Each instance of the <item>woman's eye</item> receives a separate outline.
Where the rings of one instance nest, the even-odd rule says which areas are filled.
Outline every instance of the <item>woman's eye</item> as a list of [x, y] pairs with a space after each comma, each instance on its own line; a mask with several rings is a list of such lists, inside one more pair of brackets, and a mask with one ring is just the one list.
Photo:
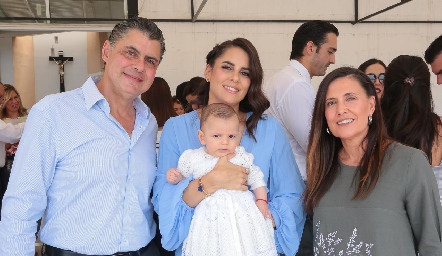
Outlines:
[[335, 101], [328, 101], [326, 104], [326, 106], [331, 106], [336, 103], [335, 102]]
[[232, 70], [232, 68], [230, 66], [224, 65], [221, 67], [226, 70]]
[[242, 76], [249, 77], [249, 73], [247, 72], [241, 72], [241, 74]]

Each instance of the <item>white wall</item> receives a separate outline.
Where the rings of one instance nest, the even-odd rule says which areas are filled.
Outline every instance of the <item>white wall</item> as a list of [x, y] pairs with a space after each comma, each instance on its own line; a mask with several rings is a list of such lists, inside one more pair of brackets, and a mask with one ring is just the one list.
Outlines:
[[[166, 53], [156, 75], [166, 79], [171, 87], [172, 91], [182, 82], [188, 80], [194, 76], [203, 76], [205, 65], [205, 57], [215, 44], [236, 37], [244, 37], [250, 40], [258, 50], [265, 73], [265, 80], [288, 64], [293, 34], [300, 25], [292, 23], [173, 23], [159, 22], [158, 25], [162, 30], [166, 39]], [[402, 54], [422, 56], [429, 43], [442, 33], [442, 24], [334, 24], [339, 28], [338, 48], [336, 64], [329, 67], [328, 72], [338, 67], [348, 65], [356, 67], [369, 58], [375, 57], [384, 61], [387, 65], [395, 57]], [[442, 86], [436, 85], [436, 77], [432, 74], [432, 91], [437, 113], [442, 116]], [[313, 84], [317, 87], [323, 77], [314, 77]]]
[[[166, 39], [166, 53], [156, 75], [166, 79], [174, 92], [177, 85], [195, 76], [203, 76], [206, 55], [216, 43], [237, 37], [244, 37], [250, 40], [258, 49], [265, 74], [265, 80], [287, 64], [293, 35], [301, 23], [233, 23], [219, 22], [215, 23], [205, 22], [157, 22]], [[409, 24], [365, 23], [353, 25], [346, 23], [335, 23], [340, 32], [336, 64], [331, 66], [328, 71], [344, 65], [357, 66], [364, 61], [373, 57], [381, 59], [387, 64], [395, 57], [401, 54], [422, 56], [429, 43], [442, 33], [442, 24]], [[277, 0], [273, 1], [261, 0], [208, 0], [198, 19], [303, 19], [350, 20], [354, 19], [354, 1], [346, 0], [332, 0], [328, 1], [318, 0], [305, 1], [297, 0]], [[53, 44], [56, 52], [63, 49], [65, 56], [74, 56], [74, 61], [65, 65], [65, 82], [67, 90], [81, 86], [87, 77], [86, 50], [86, 33], [78, 32], [34, 36], [35, 47], [36, 101], [48, 94], [58, 92], [59, 81], [58, 66], [54, 63], [47, 60]], [[410, 2], [370, 19], [380, 21], [403, 20], [440, 20], [440, 10], [442, 10], [442, 0], [421, 0]], [[139, 0], [140, 16], [156, 19], [190, 19], [190, 7], [188, 1], [162, 0]], [[360, 18], [399, 2], [398, 0], [374, 0], [370, 1], [359, 1], [359, 14]], [[13, 59], [8, 55], [10, 43], [6, 42], [6, 50], [4, 50], [4, 40], [0, 37], [0, 77], [6, 82], [13, 82], [13, 75], [7, 63]], [[432, 80], [432, 90], [437, 113], [442, 116], [442, 86], [437, 86], [434, 74]], [[312, 80], [317, 87], [321, 80], [319, 76]], [[202, 0], [195, 0], [195, 10], [197, 10]], [[54, 44], [54, 35], [59, 37], [58, 45]]]
[[[74, 89], [82, 86], [88, 76], [87, 71], [87, 32], [65, 32], [63, 33], [59, 33], [40, 35], [34, 36], [34, 51], [35, 73], [35, 97], [37, 102], [46, 95], [60, 92], [59, 87], [59, 66], [52, 61], [48, 61], [51, 54], [51, 48], [53, 45], [55, 52], [55, 56], [58, 56], [58, 51], [62, 50], [65, 57], [74, 57], [74, 62], [66, 62], [64, 69], [65, 73], [64, 80], [66, 91]], [[58, 44], [54, 44], [54, 36], [58, 36]]]

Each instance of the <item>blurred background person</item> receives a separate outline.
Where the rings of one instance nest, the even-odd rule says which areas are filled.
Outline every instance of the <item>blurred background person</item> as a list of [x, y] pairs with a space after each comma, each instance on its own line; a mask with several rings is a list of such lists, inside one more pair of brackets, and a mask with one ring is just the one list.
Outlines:
[[178, 100], [180, 101], [184, 108], [186, 107], [187, 103], [187, 101], [184, 96], [184, 89], [189, 81], [184, 81], [176, 87], [176, 94], [175, 94]]
[[[141, 94], [141, 99], [149, 108], [152, 113], [155, 117], [157, 121], [158, 125], [158, 130], [156, 143], [157, 153], [159, 148], [159, 143], [162, 132], [163, 127], [166, 121], [171, 117], [177, 116], [177, 114], [174, 110], [173, 105], [174, 105], [172, 97], [170, 88], [167, 82], [162, 78], [156, 76], [149, 90]], [[161, 235], [159, 231], [159, 227], [158, 216], [156, 212], [154, 212], [153, 217], [154, 221], [157, 223], [156, 234], [153, 240], [154, 245], [155, 244], [159, 251], [161, 256], [172, 256], [175, 252], [168, 251], [163, 248], [161, 244]]]
[[169, 118], [177, 115], [173, 107], [173, 102], [170, 88], [167, 82], [162, 78], [156, 76], [149, 90], [141, 94], [141, 99], [149, 108], [155, 117], [157, 121], [158, 125], [158, 129], [157, 144], [158, 145], [162, 129], [165, 123]]
[[[2, 207], [2, 202], [3, 196], [6, 190], [7, 185], [9, 178], [9, 172], [7, 176], [4, 173], [4, 167], [6, 159], [5, 143], [14, 143], [20, 140], [23, 130], [24, 126], [24, 122], [17, 125], [13, 125], [9, 123], [7, 123], [0, 119], [0, 210]], [[0, 81], [0, 109], [4, 105], [5, 93], [4, 85]], [[3, 177], [4, 175], [7, 181], [3, 182]], [[5, 186], [2, 184], [5, 183]]]
[[373, 58], [366, 61], [359, 66], [358, 69], [366, 74], [370, 79], [374, 85], [376, 90], [376, 92], [378, 99], [382, 99], [381, 98], [384, 92], [384, 79], [386, 70], [386, 66], [383, 61]]
[[307, 156], [307, 188], [304, 194], [306, 210], [313, 215], [315, 231], [315, 255], [326, 255], [331, 251], [336, 255], [387, 255], [392, 256], [415, 255], [442, 255], [441, 230], [442, 212], [437, 185], [431, 167], [422, 151], [401, 144], [389, 138], [386, 131], [379, 102], [376, 98], [376, 92], [369, 78], [357, 69], [345, 67], [336, 69], [326, 76], [319, 86], [312, 119]]
[[177, 97], [178, 96], [173, 96], [172, 98], [173, 104], [173, 108], [177, 115], [181, 115], [185, 113], [184, 111], [184, 107], [183, 105]]
[[437, 77], [437, 84], [442, 85], [442, 35], [441, 35], [432, 42], [425, 52], [425, 59], [427, 63], [431, 66], [432, 71]]
[[187, 113], [197, 109], [203, 104], [200, 101], [198, 95], [202, 92], [204, 92], [203, 88], [199, 88], [206, 86], [206, 81], [203, 77], [196, 76], [189, 80], [189, 81], [185, 87], [184, 90], [183, 94], [187, 102], [187, 104], [185, 107], [185, 112]]
[[[4, 84], [3, 88], [5, 92], [4, 97], [4, 103], [2, 106], [0, 113], [0, 118], [6, 123], [10, 123], [14, 125], [25, 122], [27, 117], [27, 109], [23, 107], [21, 100], [20, 95], [16, 89], [12, 85], [8, 84]], [[3, 169], [1, 172], [1, 189], [2, 187], [1, 195], [2, 199], [6, 191], [15, 155], [19, 142], [17, 142], [12, 144], [6, 143], [4, 148], [0, 148], [0, 150], [6, 150], [6, 155], [5, 164]]]
[[435, 113], [430, 84], [430, 72], [427, 65], [422, 58], [416, 56], [402, 55], [392, 60], [387, 69], [385, 80], [385, 92], [381, 102], [383, 112], [388, 133], [394, 139], [404, 144], [424, 151], [428, 158], [429, 162], [432, 166], [440, 166], [442, 159], [442, 122], [439, 116]]

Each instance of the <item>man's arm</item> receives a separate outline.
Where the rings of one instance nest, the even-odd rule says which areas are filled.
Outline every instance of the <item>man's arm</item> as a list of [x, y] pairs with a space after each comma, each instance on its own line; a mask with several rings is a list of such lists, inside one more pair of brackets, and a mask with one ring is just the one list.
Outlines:
[[25, 123], [24, 122], [16, 125], [4, 122], [3, 120], [0, 120], [0, 141], [7, 143], [15, 143], [19, 141], [23, 132], [24, 127]]
[[20, 141], [20, 145], [17, 151], [7, 190], [3, 199], [0, 227], [0, 255], [17, 256], [30, 256], [35, 254], [35, 234], [37, 227], [37, 221], [42, 216], [47, 204], [46, 192], [49, 187], [53, 177], [55, 166], [55, 148], [56, 140], [51, 138], [54, 136], [53, 120], [51, 120], [51, 114], [45, 109], [33, 108], [30, 113], [27, 119], [30, 127], [24, 130], [23, 136]]

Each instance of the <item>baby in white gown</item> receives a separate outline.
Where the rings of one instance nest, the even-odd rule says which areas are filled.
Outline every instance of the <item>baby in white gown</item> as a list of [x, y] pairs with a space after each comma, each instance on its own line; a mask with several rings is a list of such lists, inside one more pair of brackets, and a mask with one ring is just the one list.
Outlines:
[[[228, 105], [218, 103], [209, 105], [202, 110], [201, 117], [201, 128], [198, 132], [199, 139], [204, 146], [197, 149], [184, 151], [179, 160], [178, 169], [170, 169], [167, 173], [167, 179], [169, 183], [176, 184], [185, 177], [192, 176], [200, 181], [198, 190], [207, 196], [195, 208], [188, 235], [183, 244], [183, 255], [223, 255], [234, 256], [277, 255], [273, 227], [268, 207], [266, 187], [261, 170], [253, 162], [253, 155], [245, 151], [243, 147], [239, 145], [241, 137], [239, 131], [240, 123], [236, 112]], [[209, 195], [204, 189], [201, 177], [213, 169], [219, 158], [233, 152], [237, 154], [229, 161], [235, 164], [246, 168], [249, 172], [247, 183], [254, 192], [254, 196], [250, 191], [220, 189]]]

